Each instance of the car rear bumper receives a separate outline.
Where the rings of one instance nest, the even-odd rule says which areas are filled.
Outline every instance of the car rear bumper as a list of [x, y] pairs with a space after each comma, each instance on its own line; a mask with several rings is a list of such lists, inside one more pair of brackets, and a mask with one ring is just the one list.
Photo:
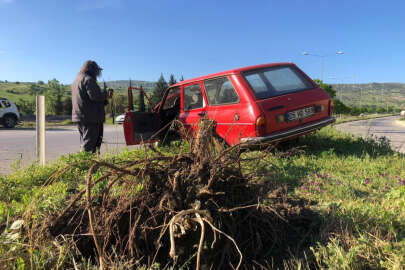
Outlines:
[[329, 117], [325, 119], [324, 119], [295, 128], [288, 130], [271, 134], [267, 136], [261, 137], [253, 137], [243, 138], [241, 139], [241, 143], [255, 144], [259, 143], [268, 142], [274, 142], [283, 140], [301, 135], [314, 131], [326, 126], [335, 122], [335, 118], [333, 117]]

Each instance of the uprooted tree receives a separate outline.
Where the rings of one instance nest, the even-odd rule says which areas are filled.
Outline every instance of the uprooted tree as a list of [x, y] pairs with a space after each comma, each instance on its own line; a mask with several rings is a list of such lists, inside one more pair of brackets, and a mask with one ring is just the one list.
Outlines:
[[[255, 170], [248, 173], [241, 169], [245, 161], [241, 156], [242, 146], [237, 146], [226, 148], [217, 140], [213, 133], [213, 122], [206, 119], [200, 122], [200, 129], [196, 139], [191, 142], [189, 151], [170, 156], [165, 155], [151, 146], [152, 154], [117, 165], [95, 160], [88, 171], [86, 188], [75, 193], [64, 209], [48, 217], [41, 225], [33, 226], [29, 229], [30, 243], [39, 243], [53, 239], [67, 243], [76, 251], [71, 257], [83, 256], [92, 260], [103, 269], [111, 268], [124, 262], [133, 266], [158, 264], [162, 266], [173, 266], [177, 268], [182, 265], [197, 269], [252, 269], [253, 265], [260, 266], [279, 265], [291, 255], [297, 256], [312, 243], [314, 233], [318, 233], [320, 220], [318, 215], [306, 208], [303, 201], [288, 198], [286, 190], [274, 181], [257, 183]], [[46, 184], [50, 183], [69, 168], [65, 168], [52, 176]], [[27, 214], [25, 224], [31, 224]]]

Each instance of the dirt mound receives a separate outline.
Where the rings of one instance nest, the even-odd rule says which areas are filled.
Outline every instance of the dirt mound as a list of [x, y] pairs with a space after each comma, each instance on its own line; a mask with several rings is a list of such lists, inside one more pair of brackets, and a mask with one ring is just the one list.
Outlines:
[[224, 148], [213, 135], [213, 122], [205, 120], [200, 123], [200, 131], [189, 152], [167, 157], [155, 150], [155, 154], [140, 160], [134, 160], [118, 166], [103, 162], [95, 161], [88, 173], [86, 189], [73, 196], [68, 207], [57, 215], [49, 218], [40, 229], [43, 233], [33, 234], [42, 237], [54, 238], [61, 236], [72, 239], [81, 255], [92, 259], [106, 269], [127, 261], [134, 266], [159, 264], [162, 268], [173, 266], [177, 269], [181, 266], [198, 269], [263, 269], [282, 265], [283, 261], [291, 256], [298, 256], [313, 242], [313, 235], [317, 235], [320, 222], [319, 216], [307, 208], [305, 201], [289, 198], [285, 189], [272, 183], [255, 183], [253, 174], [243, 174], [239, 147]]

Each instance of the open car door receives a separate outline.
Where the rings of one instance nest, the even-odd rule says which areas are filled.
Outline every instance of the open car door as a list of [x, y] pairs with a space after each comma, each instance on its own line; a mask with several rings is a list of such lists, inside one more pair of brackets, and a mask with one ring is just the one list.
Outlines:
[[[157, 105], [153, 107], [148, 97], [149, 105], [153, 108], [151, 112], [144, 111], [144, 107], [140, 105], [141, 111], [134, 111], [132, 98], [132, 90], [140, 90], [142, 96], [144, 93], [142, 88], [137, 88], [129, 86], [128, 91], [128, 109], [125, 116], [124, 125], [124, 133], [127, 145], [135, 145], [146, 141], [147, 143], [159, 141], [161, 139], [161, 135], [167, 132], [170, 123], [177, 118], [180, 112], [180, 87], [173, 87], [166, 90], [161, 101]], [[158, 132], [161, 133], [159, 136]], [[141, 97], [142, 101], [143, 97]]]
[[[153, 112], [145, 111], [145, 107], [143, 101], [143, 97], [146, 96], [142, 87], [138, 88], [130, 85], [128, 89], [128, 109], [125, 115], [124, 123], [123, 124], [125, 140], [127, 145], [135, 145], [143, 143], [148, 143], [158, 141], [159, 138], [156, 133], [160, 130], [161, 120], [158, 112], [152, 111]], [[134, 111], [132, 90], [139, 90], [142, 99], [142, 105], [140, 105], [141, 111]]]
[[127, 146], [128, 145], [136, 145], [141, 143], [150, 142], [155, 142], [160, 138], [157, 136], [153, 136], [159, 131], [160, 127], [160, 121], [158, 113], [154, 112], [136, 112], [130, 111], [126, 113], [124, 123], [124, 133]]

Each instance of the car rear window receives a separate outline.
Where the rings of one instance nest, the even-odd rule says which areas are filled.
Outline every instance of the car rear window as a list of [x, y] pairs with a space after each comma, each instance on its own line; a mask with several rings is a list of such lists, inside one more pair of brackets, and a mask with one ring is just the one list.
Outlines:
[[244, 77], [248, 82], [255, 94], [258, 99], [263, 99], [271, 97], [285, 94], [314, 88], [314, 85], [301, 74], [294, 67], [290, 66], [284, 66], [280, 67], [275, 67], [245, 72], [243, 74]]

